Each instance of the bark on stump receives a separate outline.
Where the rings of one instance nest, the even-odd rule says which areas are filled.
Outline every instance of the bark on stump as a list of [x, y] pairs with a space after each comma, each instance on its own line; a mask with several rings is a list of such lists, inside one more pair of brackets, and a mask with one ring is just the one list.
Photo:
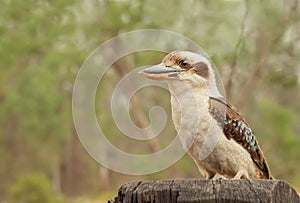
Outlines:
[[185, 202], [190, 203], [203, 202], [208, 203], [212, 202], [214, 203], [218, 202], [226, 203], [233, 202], [238, 203], [253, 202], [292, 203], [296, 203], [300, 202], [297, 192], [286, 182], [282, 180], [207, 180], [186, 179], [182, 180], [173, 180], [151, 181], [136, 181], [127, 183], [120, 187], [118, 195], [113, 202], [116, 203], [166, 203]]

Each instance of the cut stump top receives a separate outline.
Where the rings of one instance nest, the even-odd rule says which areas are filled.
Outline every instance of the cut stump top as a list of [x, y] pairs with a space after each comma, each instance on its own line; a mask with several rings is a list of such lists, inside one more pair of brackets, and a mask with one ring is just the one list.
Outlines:
[[184, 203], [182, 202], [190, 203], [203, 202], [208, 203], [212, 202], [223, 203], [236, 202], [234, 203], [247, 202], [265, 202], [280, 203], [284, 202], [289, 203], [296, 203], [300, 202], [300, 199], [296, 191], [286, 182], [282, 180], [245, 180], [247, 179], [239, 180], [210, 180], [188, 179], [182, 180], [172, 180], [150, 181], [135, 181], [127, 183], [120, 187], [118, 195], [113, 202], [118, 203]]

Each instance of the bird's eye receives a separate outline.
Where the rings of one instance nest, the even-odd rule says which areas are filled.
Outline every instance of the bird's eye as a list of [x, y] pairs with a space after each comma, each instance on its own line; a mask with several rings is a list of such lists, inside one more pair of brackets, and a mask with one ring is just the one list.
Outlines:
[[185, 58], [183, 61], [182, 59], [179, 63], [179, 65], [181, 68], [188, 69], [190, 66], [187, 60]]

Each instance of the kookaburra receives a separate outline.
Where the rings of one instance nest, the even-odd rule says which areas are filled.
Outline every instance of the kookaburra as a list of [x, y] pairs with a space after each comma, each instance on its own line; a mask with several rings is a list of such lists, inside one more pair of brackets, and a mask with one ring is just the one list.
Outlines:
[[180, 140], [184, 148], [186, 149], [197, 165], [201, 174], [207, 179], [225, 178], [226, 179], [272, 179], [269, 168], [262, 152], [252, 130], [249, 125], [236, 108], [231, 105], [219, 92], [216, 84], [214, 71], [210, 62], [207, 58], [199, 54], [187, 51], [174, 51], [166, 56], [160, 64], [144, 69], [140, 73], [146, 77], [156, 80], [163, 80], [168, 84], [171, 95], [172, 117], [175, 128], [179, 135]]

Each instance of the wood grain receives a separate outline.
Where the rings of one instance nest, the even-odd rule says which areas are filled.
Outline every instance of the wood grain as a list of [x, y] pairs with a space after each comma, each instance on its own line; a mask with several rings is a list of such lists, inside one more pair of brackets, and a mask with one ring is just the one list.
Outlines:
[[228, 203], [233, 202], [237, 203], [254, 202], [267, 202], [278, 203], [285, 202], [296, 203], [300, 202], [297, 192], [286, 182], [282, 180], [245, 180], [247, 179], [239, 180], [209, 180], [187, 179], [182, 180], [173, 180], [151, 181], [136, 181], [127, 183], [121, 186], [118, 192], [118, 196], [114, 200], [108, 202], [121, 203], [184, 203], [182, 202], [191, 203], [201, 202], [210, 203]]

